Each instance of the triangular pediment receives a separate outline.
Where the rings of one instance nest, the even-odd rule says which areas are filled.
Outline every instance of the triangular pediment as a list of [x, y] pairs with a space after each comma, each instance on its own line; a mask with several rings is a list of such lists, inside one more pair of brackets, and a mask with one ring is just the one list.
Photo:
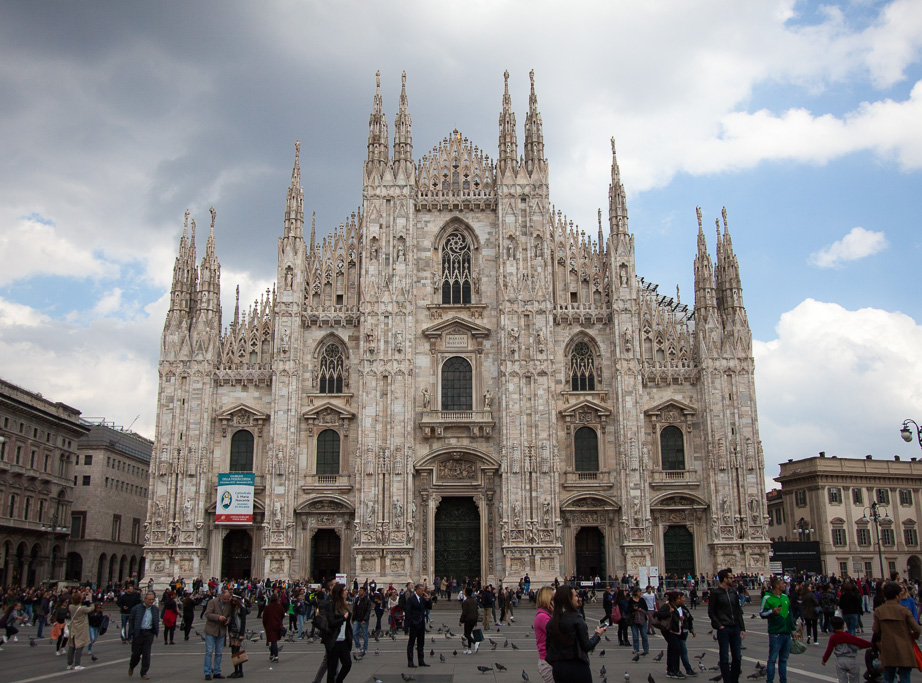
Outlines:
[[489, 336], [491, 332], [489, 328], [466, 319], [459, 316], [454, 316], [447, 320], [436, 323], [422, 330], [423, 336], [431, 338], [435, 337], [439, 337], [446, 333], [450, 333], [456, 331], [459, 333], [468, 333], [475, 337], [485, 337]]
[[669, 411], [677, 411], [684, 416], [689, 416], [694, 415], [697, 411], [693, 406], [675, 399], [669, 399], [643, 411], [647, 415], [659, 415]]
[[581, 412], [590, 411], [594, 412], [603, 417], [611, 414], [611, 410], [602, 404], [587, 398], [585, 398], [559, 411], [562, 416], [567, 417], [571, 417], [577, 415]]
[[269, 414], [265, 413], [243, 403], [238, 403], [220, 412], [215, 416], [219, 419], [232, 419], [235, 415], [242, 414], [246, 414], [255, 420], [265, 420], [269, 418]]
[[356, 414], [331, 401], [326, 401], [318, 405], [313, 406], [306, 410], [302, 414], [302, 418], [307, 418], [318, 417], [329, 412], [333, 412], [343, 419], [353, 419]]

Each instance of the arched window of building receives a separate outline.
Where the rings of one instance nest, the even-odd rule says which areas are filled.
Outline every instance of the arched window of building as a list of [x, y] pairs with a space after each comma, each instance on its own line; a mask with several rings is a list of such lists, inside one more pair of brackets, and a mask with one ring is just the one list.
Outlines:
[[575, 432], [574, 439], [574, 469], [578, 472], [599, 472], [598, 437], [596, 431], [589, 427], [582, 427]]
[[472, 367], [469, 361], [462, 357], [451, 357], [443, 364], [441, 372], [441, 411], [469, 411], [473, 409], [473, 386]]
[[249, 472], [253, 471], [254, 454], [254, 438], [251, 432], [244, 430], [240, 430], [233, 434], [231, 445], [229, 469], [230, 472]]
[[685, 470], [684, 438], [681, 430], [674, 426], [668, 426], [661, 431], [660, 438], [661, 460], [663, 471]]
[[442, 304], [470, 304], [472, 288], [472, 248], [469, 240], [460, 230], [454, 230], [446, 236], [441, 248], [441, 280]]
[[317, 442], [317, 459], [316, 474], [340, 474], [340, 445], [341, 441], [340, 436], [335, 430], [328, 429], [323, 431], [318, 435]]
[[319, 376], [319, 393], [326, 394], [338, 394], [343, 393], [344, 363], [344, 355], [341, 347], [336, 342], [330, 342], [324, 347], [320, 357]]
[[573, 348], [570, 355], [570, 366], [569, 371], [571, 387], [571, 391], [594, 391], [596, 386], [595, 360], [591, 349], [588, 343], [580, 341]]

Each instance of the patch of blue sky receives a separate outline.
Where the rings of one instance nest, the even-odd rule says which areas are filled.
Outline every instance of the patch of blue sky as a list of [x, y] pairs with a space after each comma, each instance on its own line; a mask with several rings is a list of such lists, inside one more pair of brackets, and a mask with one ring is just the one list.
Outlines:
[[[915, 230], [915, 207], [921, 173], [903, 173], [868, 152], [852, 154], [821, 167], [816, 165], [766, 162], [749, 171], [693, 177], [682, 173], [668, 187], [643, 193], [629, 201], [630, 228], [636, 235], [637, 273], [661, 285], [660, 292], [673, 296], [676, 283], [681, 287], [683, 303], [693, 303], [693, 259], [697, 248], [695, 206], [702, 205], [704, 229], [710, 254], [714, 257], [716, 237], [714, 221], [723, 205], [727, 207], [730, 230], [740, 266], [745, 299], [755, 337], [769, 340], [779, 316], [809, 297], [838, 303], [849, 309], [872, 307], [902, 311], [920, 320], [922, 304], [915, 295], [914, 274], [922, 249]], [[855, 226], [884, 233], [891, 246], [879, 253], [846, 263], [835, 269], [820, 269], [808, 262], [810, 254], [844, 237]]]
[[862, 30], [877, 23], [883, 10], [890, 3], [879, 0], [824, 0], [820, 2], [814, 0], [796, 2], [793, 9], [795, 14], [784, 23], [789, 28], [817, 26], [829, 21], [830, 10], [838, 10], [843, 16], [846, 26], [852, 30]]
[[30, 214], [22, 217], [22, 221], [23, 220], [39, 223], [44, 225], [53, 226], [57, 224], [51, 219], [43, 216], [37, 212], [33, 212]]

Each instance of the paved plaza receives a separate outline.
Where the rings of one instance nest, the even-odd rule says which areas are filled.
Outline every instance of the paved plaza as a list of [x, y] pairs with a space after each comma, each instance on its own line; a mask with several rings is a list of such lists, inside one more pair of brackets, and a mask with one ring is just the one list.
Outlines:
[[[485, 633], [497, 643], [494, 652], [488, 639], [476, 655], [463, 655], [457, 624], [458, 611], [454, 605], [441, 605], [432, 613], [433, 631], [426, 636], [427, 669], [408, 669], [406, 665], [406, 637], [370, 639], [368, 655], [354, 664], [346, 681], [368, 683], [376, 679], [386, 683], [402, 683], [401, 673], [411, 675], [419, 683], [446, 683], [472, 681], [519, 683], [524, 669], [532, 683], [542, 683], [536, 667], [537, 655], [531, 626], [535, 611], [529, 607], [516, 609], [516, 623]], [[65, 671], [66, 656], [55, 656], [52, 644], [47, 638], [30, 647], [31, 628], [23, 629], [17, 642], [7, 643], [0, 654], [0, 681], [23, 683], [64, 678], [88, 682], [139, 681], [139, 671], [128, 678], [129, 646], [120, 643], [116, 625], [96, 643], [97, 663], [84, 656], [85, 671]], [[245, 679], [256, 682], [312, 681], [322, 657], [323, 648], [319, 641], [310, 644], [303, 640], [284, 644], [279, 663], [270, 663], [264, 641], [249, 643], [250, 660], [244, 667]], [[664, 656], [660, 662], [652, 661], [666, 646], [660, 635], [650, 637], [651, 654], [633, 663], [631, 648], [617, 647], [617, 632], [614, 626], [591, 657], [595, 683], [608, 679], [612, 683], [623, 683], [626, 671], [633, 683], [646, 683], [650, 673], [657, 683], [666, 683]], [[181, 642], [181, 633], [175, 646], [163, 646], [162, 637], [154, 644], [150, 680], [168, 682], [203, 681], [204, 642], [193, 633], [189, 642]], [[836, 681], [834, 659], [825, 667], [820, 663], [826, 640], [821, 634], [822, 647], [810, 646], [805, 654], [791, 657], [787, 674], [790, 681]], [[768, 646], [765, 621], [751, 617], [757, 610], [750, 605], [745, 608], [747, 630], [742, 681], [755, 672], [756, 661], [765, 664]], [[691, 662], [697, 667], [699, 660], [693, 657], [705, 653], [701, 663], [706, 668], [717, 666], [717, 644], [708, 634], [706, 606], [700, 606], [694, 613], [698, 637], [687, 640]], [[225, 648], [221, 671], [226, 676], [233, 672], [229, 648]], [[602, 615], [600, 607], [587, 608], [590, 629]], [[696, 680], [703, 683], [719, 672], [705, 669]], [[443, 624], [448, 625], [455, 637], [436, 632]], [[872, 617], [867, 614], [863, 620], [869, 634]], [[203, 633], [204, 621], [198, 620], [195, 627]], [[478, 666], [493, 668], [481, 674]], [[505, 671], [498, 670], [497, 664], [506, 667]], [[599, 674], [604, 665], [606, 674]]]

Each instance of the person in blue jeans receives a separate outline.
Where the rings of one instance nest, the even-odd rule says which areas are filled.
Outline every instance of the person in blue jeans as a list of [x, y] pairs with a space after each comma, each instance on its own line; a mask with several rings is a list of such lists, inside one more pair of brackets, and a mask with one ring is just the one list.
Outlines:
[[719, 649], [719, 664], [723, 683], [738, 683], [741, 669], [741, 648], [746, 632], [739, 595], [736, 587], [737, 581], [731, 569], [727, 568], [719, 571], [717, 575], [719, 585], [709, 590], [708, 614], [712, 627], [716, 633]]
[[768, 621], [769, 651], [766, 675], [766, 683], [773, 683], [777, 664], [780, 683], [787, 683], [787, 663], [791, 649], [791, 635], [795, 628], [794, 621], [788, 596], [784, 593], [785, 583], [783, 579], [776, 576], [771, 579], [771, 592], [765, 594], [762, 601], [760, 612], [760, 616]]
[[[640, 588], [634, 588], [632, 592], [631, 597], [627, 602], [627, 607], [626, 614], [622, 615], [622, 618], [626, 618], [631, 626], [633, 646], [633, 652], [645, 656], [649, 653], [649, 645], [647, 631], [647, 607], [646, 603], [642, 598], [642, 592]], [[641, 643], [643, 648], [642, 652], [640, 651]]]
[[364, 586], [359, 586], [358, 593], [353, 602], [352, 619], [353, 636], [355, 648], [363, 653], [367, 653], [369, 636], [369, 626], [371, 611], [371, 605]]
[[224, 678], [220, 671], [224, 643], [227, 630], [227, 625], [233, 611], [231, 603], [231, 594], [230, 590], [224, 590], [220, 596], [209, 601], [205, 611], [205, 649], [204, 668], [205, 680]]

